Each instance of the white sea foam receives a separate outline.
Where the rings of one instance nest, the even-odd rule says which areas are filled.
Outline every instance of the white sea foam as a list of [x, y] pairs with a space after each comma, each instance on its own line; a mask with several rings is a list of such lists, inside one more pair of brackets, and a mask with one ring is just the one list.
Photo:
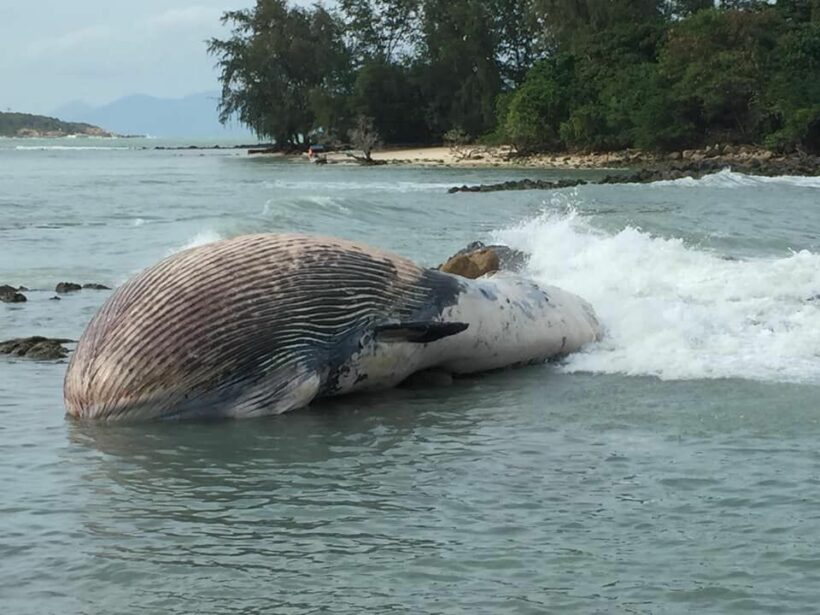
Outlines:
[[132, 148], [125, 146], [76, 146], [54, 145], [18, 145], [14, 149], [24, 151], [99, 151], [122, 150], [128, 150]]
[[170, 250], [168, 254], [174, 254], [178, 252], [210, 243], [223, 239], [223, 236], [211, 229], [206, 229], [197, 233], [187, 242], [178, 248]]
[[803, 250], [783, 257], [737, 261], [685, 245], [682, 240], [655, 237], [631, 226], [615, 234], [607, 234], [593, 228], [588, 221], [571, 212], [562, 214], [546, 214], [509, 229], [495, 232], [495, 239], [531, 253], [530, 273], [538, 280], [574, 291], [591, 302], [608, 331], [603, 341], [570, 358], [563, 370], [650, 375], [672, 380], [679, 379], [736, 377], [773, 381], [820, 382], [820, 298], [812, 299], [820, 293], [820, 255]]
[[816, 188], [820, 189], [820, 177], [798, 176], [777, 176], [769, 177], [749, 175], [733, 171], [727, 168], [719, 172], [707, 175], [697, 179], [689, 177], [672, 180], [664, 180], [650, 183], [654, 186], [671, 186], [695, 188], [722, 188], [755, 187], [767, 185], [784, 185], [800, 187]]
[[451, 188], [453, 183], [425, 183], [413, 181], [381, 182], [375, 181], [352, 182], [302, 181], [274, 180], [264, 182], [265, 187], [269, 189], [295, 189], [303, 192], [315, 189], [319, 186], [323, 191], [340, 192], [360, 191], [385, 192], [399, 192], [403, 193], [416, 192], [439, 192]]

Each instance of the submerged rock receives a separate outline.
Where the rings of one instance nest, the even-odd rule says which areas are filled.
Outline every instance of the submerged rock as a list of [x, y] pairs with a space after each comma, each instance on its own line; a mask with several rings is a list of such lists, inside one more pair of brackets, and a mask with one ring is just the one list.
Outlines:
[[60, 293], [66, 293], [78, 291], [82, 289], [82, 286], [79, 284], [71, 282], [61, 282], [56, 285], [55, 292]]
[[69, 352], [62, 344], [73, 343], [74, 340], [58, 338], [48, 338], [37, 336], [32, 337], [12, 339], [0, 343], [0, 354], [7, 354], [13, 356], [27, 358], [34, 360], [55, 360], [65, 358]]
[[27, 300], [26, 296], [21, 293], [18, 289], [7, 285], [0, 285], [0, 301], [7, 303], [19, 303], [26, 302]]
[[55, 292], [63, 294], [78, 291], [83, 289], [92, 290], [111, 290], [111, 288], [105, 285], [97, 283], [90, 283], [80, 284], [72, 282], [61, 282], [55, 287]]
[[524, 179], [522, 180], [513, 180], [495, 184], [485, 184], [469, 186], [465, 185], [449, 188], [448, 193], [467, 192], [489, 192], [515, 190], [548, 190], [579, 186], [589, 182], [581, 179], [565, 179], [554, 181]]

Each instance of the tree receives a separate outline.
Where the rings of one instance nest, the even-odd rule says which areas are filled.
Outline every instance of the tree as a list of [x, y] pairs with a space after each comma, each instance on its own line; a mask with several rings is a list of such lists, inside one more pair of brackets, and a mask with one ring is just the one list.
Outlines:
[[799, 148], [820, 154], [820, 20], [791, 23], [787, 31], [778, 38], [777, 46], [770, 55], [772, 59], [769, 78], [765, 82], [763, 98], [775, 122], [774, 130], [767, 136], [766, 143], [771, 147], [788, 150]]
[[766, 78], [765, 67], [768, 53], [775, 45], [780, 22], [773, 11], [711, 10], [701, 11], [673, 26], [669, 32], [668, 39], [660, 54], [659, 69], [663, 77], [669, 82], [672, 95], [681, 115], [690, 117], [700, 133], [701, 139], [752, 142], [760, 138], [766, 114], [762, 99], [761, 85]]
[[379, 145], [381, 141], [380, 136], [373, 123], [373, 119], [360, 114], [356, 120], [356, 124], [349, 132], [349, 137], [354, 148], [362, 152], [362, 156], [357, 156], [353, 155], [353, 157], [361, 162], [373, 164], [374, 162], [371, 156], [372, 150]]
[[590, 36], [607, 31], [615, 24], [645, 24], [651, 22], [661, 22], [667, 12], [664, 0], [535, 0], [535, 11], [547, 30], [546, 34], [564, 51], [577, 51], [583, 48]]
[[423, 43], [420, 61], [424, 64], [422, 85], [427, 103], [427, 122], [432, 133], [438, 138], [450, 128], [459, 127], [471, 134], [484, 134], [493, 128], [495, 120], [495, 99], [501, 90], [501, 79], [496, 57], [496, 40], [493, 28], [493, 19], [487, 4], [479, 0], [425, 0], [423, 22]]
[[208, 44], [208, 52], [216, 57], [222, 85], [222, 94], [219, 109], [222, 123], [234, 116], [262, 137], [272, 138], [279, 144], [293, 146], [304, 142], [315, 128], [330, 130], [333, 126], [317, 126], [314, 101], [321, 98], [342, 96], [349, 81], [349, 59], [342, 40], [342, 29], [338, 20], [319, 5], [311, 9], [289, 8], [285, 0], [258, 0], [254, 9], [230, 11], [223, 15], [222, 22], [233, 26], [231, 37], [226, 40], [211, 39]]
[[535, 65], [520, 88], [516, 90], [502, 107], [503, 117], [499, 118], [503, 125], [504, 134], [520, 152], [525, 152], [544, 149], [558, 149], [561, 144], [559, 132], [562, 123], [568, 120], [575, 76], [575, 59], [569, 55], [563, 55], [556, 58], [544, 60]]
[[374, 59], [363, 64], [356, 75], [350, 105], [354, 113], [372, 118], [375, 127], [387, 142], [396, 143], [417, 143], [431, 140], [424, 118], [425, 101], [418, 83], [418, 72], [416, 68]]
[[539, 23], [535, 7], [535, 0], [489, 0], [490, 13], [493, 17], [493, 28], [495, 36], [497, 62], [504, 85], [512, 87], [522, 83], [528, 71], [536, 61], [545, 55], [545, 44], [540, 32], [543, 25]]
[[381, 63], [392, 63], [397, 62], [414, 53], [420, 28], [421, 0], [338, 0], [339, 8], [343, 16], [350, 49], [359, 64], [374, 59]]

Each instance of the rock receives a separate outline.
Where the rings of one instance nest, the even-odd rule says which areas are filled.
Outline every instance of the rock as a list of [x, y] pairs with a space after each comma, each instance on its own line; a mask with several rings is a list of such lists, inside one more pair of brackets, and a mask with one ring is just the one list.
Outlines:
[[0, 343], [0, 354], [8, 354], [13, 356], [27, 358], [35, 360], [55, 360], [65, 358], [69, 351], [61, 345], [67, 343], [71, 343], [75, 340], [55, 338], [48, 338], [37, 336], [32, 337], [12, 339]]
[[101, 290], [111, 290], [111, 288], [102, 284], [94, 283], [88, 283], [82, 285], [83, 290], [84, 289]]
[[454, 256], [441, 266], [441, 271], [472, 279], [478, 278], [485, 274], [494, 272], [499, 270], [500, 264], [497, 254], [490, 249], [485, 248], [466, 254], [462, 254]]
[[26, 296], [21, 293], [15, 288], [8, 285], [0, 285], [0, 301], [7, 303], [19, 303], [26, 302], [27, 300]]
[[78, 291], [82, 289], [82, 286], [78, 284], [70, 282], [61, 282], [56, 285], [55, 292], [60, 293], [66, 293]]
[[523, 179], [521, 180], [513, 180], [495, 184], [486, 184], [470, 186], [466, 185], [450, 188], [447, 193], [468, 192], [489, 192], [513, 190], [540, 190], [544, 189], [549, 190], [570, 187], [587, 184], [586, 180], [576, 179], [565, 179], [554, 181]]
[[7, 303], [20, 303], [27, 302], [26, 296], [18, 292], [12, 293], [6, 293], [0, 294], [0, 301]]
[[54, 296], [49, 299], [52, 301], [59, 301], [62, 299], [58, 296]]
[[486, 245], [482, 242], [474, 242], [454, 255], [446, 262], [438, 267], [441, 271], [474, 279], [486, 274], [501, 270], [514, 271], [520, 271], [525, 265], [529, 256], [522, 252], [502, 245]]

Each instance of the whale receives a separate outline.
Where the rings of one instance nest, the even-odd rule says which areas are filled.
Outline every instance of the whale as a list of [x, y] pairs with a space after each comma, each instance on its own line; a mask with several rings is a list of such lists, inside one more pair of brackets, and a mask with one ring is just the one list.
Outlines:
[[106, 422], [256, 417], [279, 414], [308, 406], [314, 399], [394, 387], [419, 372], [437, 371], [456, 376], [538, 363], [569, 354], [600, 338], [603, 331], [592, 307], [580, 297], [556, 287], [541, 285], [519, 274], [503, 271], [473, 280], [419, 266], [404, 257], [354, 241], [297, 233], [264, 233], [226, 239], [177, 252], [131, 278], [109, 297], [86, 327], [69, 362], [64, 381], [64, 404], [69, 417]]

